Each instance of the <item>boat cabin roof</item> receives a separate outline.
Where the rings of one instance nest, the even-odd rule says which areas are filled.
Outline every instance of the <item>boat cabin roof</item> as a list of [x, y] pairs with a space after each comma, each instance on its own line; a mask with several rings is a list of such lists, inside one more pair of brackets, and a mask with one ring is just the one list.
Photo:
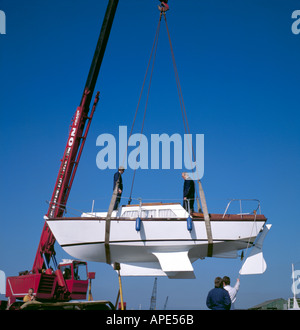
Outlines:
[[[156, 203], [144, 203], [141, 205], [137, 204], [133, 205], [123, 205], [117, 210], [112, 212], [111, 218], [135, 219], [139, 217], [143, 219], [165, 219], [188, 219], [189, 214], [183, 207], [180, 203], [165, 203], [160, 202]], [[253, 219], [266, 221], [265, 216], [260, 214], [216, 214], [210, 214], [211, 221], [212, 220], [255, 220]], [[104, 218], [107, 216], [107, 212], [92, 212], [90, 213], [83, 213], [80, 217], [97, 217]], [[193, 212], [190, 217], [198, 219], [203, 219], [204, 217], [203, 213]]]

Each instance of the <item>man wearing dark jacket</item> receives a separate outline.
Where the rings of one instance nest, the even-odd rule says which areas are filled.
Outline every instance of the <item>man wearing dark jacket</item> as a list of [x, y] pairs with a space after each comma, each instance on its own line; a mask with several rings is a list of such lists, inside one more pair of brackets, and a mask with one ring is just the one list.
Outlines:
[[211, 290], [208, 294], [206, 302], [207, 307], [212, 310], [229, 310], [231, 306], [231, 300], [228, 291], [223, 288], [223, 281], [221, 277], [217, 277], [215, 280], [215, 288]]
[[117, 183], [118, 183], [118, 185], [117, 198], [114, 206], [114, 210], [117, 210], [120, 202], [123, 189], [122, 176], [125, 170], [123, 166], [120, 166], [118, 170], [114, 175], [114, 177], [113, 190], [114, 190]]
[[183, 172], [182, 175], [183, 180], [184, 178], [183, 197], [183, 206], [188, 212], [192, 213], [194, 210], [195, 186], [194, 181], [190, 178], [186, 172]]

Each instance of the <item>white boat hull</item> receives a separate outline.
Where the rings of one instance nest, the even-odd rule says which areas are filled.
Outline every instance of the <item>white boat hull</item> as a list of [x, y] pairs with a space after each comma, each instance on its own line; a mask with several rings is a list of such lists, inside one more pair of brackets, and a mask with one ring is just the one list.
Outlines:
[[[70, 218], [48, 219], [47, 222], [57, 241], [66, 252], [77, 259], [114, 264], [118, 262], [121, 266], [121, 276], [167, 276], [171, 278], [195, 278], [191, 263], [198, 259], [207, 257], [208, 245], [205, 223], [203, 219], [193, 219], [191, 231], [187, 230], [187, 219], [142, 219], [140, 230], [136, 231], [136, 219], [110, 219], [109, 241], [105, 240], [107, 222], [105, 218]], [[267, 218], [244, 220], [232, 220], [227, 215], [224, 219], [210, 220], [213, 239], [213, 252], [212, 257], [231, 258], [236, 258], [238, 251], [252, 246], [258, 234], [262, 231]]]

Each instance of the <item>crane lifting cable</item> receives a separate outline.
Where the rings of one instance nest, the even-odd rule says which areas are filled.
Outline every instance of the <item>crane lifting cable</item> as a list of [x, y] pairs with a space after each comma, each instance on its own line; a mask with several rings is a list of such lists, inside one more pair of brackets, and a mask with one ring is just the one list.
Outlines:
[[[144, 111], [142, 124], [140, 136], [139, 147], [140, 149], [142, 135], [145, 121], [145, 119], [148, 103], [153, 72], [156, 55], [159, 34], [161, 22], [162, 12], [161, 12], [158, 23], [155, 36], [146, 71], [143, 82], [142, 87], [139, 98], [137, 107], [135, 113], [132, 126], [130, 131], [129, 138], [127, 143], [126, 152], [123, 159], [123, 165], [125, 160], [125, 155], [127, 154], [129, 141], [132, 134], [137, 115], [143, 93], [144, 88], [151, 62], [152, 62], [149, 83], [147, 93], [146, 101]], [[128, 202], [128, 204], [130, 204], [132, 199], [132, 195], [134, 182], [135, 179], [136, 169], [137, 162], [136, 162], [133, 176], [131, 188], [130, 195]]]
[[[126, 153], [127, 155], [129, 141], [132, 134], [140, 104], [143, 93], [150, 68], [149, 86], [148, 86], [145, 105], [142, 124], [140, 136], [139, 149], [141, 144], [141, 139], [144, 127], [145, 122], [145, 118], [148, 105], [150, 91], [155, 60], [162, 17], [163, 17], [165, 22], [171, 54], [175, 77], [182, 117], [185, 132], [190, 140], [188, 144], [188, 150], [191, 164], [195, 163], [195, 154], [192, 143], [191, 138], [190, 130], [188, 122], [187, 114], [184, 101], [176, 63], [169, 29], [166, 16], [166, 11], [170, 8], [165, 1], [161, 1], [161, 6], [158, 6], [160, 13], [159, 20], [156, 31], [155, 36], [150, 55], [140, 94], [132, 125], [130, 132], [125, 155], [124, 156], [122, 164], [124, 165]], [[132, 199], [132, 195], [136, 172], [137, 166], [137, 159], [134, 171], [128, 203], [129, 205]], [[196, 188], [196, 199], [199, 204], [198, 193]], [[202, 209], [198, 203], [198, 210]], [[196, 166], [196, 172], [198, 172], [197, 164]], [[199, 173], [197, 173], [197, 177], [199, 178]]]

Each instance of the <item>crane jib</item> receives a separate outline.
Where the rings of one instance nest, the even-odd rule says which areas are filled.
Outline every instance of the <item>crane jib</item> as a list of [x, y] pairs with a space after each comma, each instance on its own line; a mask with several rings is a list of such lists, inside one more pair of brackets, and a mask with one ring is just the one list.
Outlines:
[[[99, 99], [99, 91], [97, 94], [89, 116], [90, 105], [99, 72], [105, 51], [117, 7], [119, 0], [109, 0], [103, 21], [97, 45], [91, 65], [90, 70], [81, 100], [80, 105], [76, 110], [72, 120], [68, 136], [67, 143], [60, 166], [47, 214], [47, 218], [61, 217], [63, 215], [68, 198], [79, 162], [96, 105]], [[56, 239], [45, 221], [40, 239], [32, 270], [26, 277], [26, 282], [23, 275], [8, 278], [9, 282], [14, 289], [13, 293], [7, 285], [6, 294], [11, 305], [18, 297], [25, 295], [29, 288], [34, 288], [39, 291], [42, 276], [51, 278], [53, 282], [47, 284], [51, 290], [47, 293], [41, 293], [43, 299], [50, 300], [63, 301], [70, 299], [73, 289], [68, 289], [66, 293], [61, 293], [57, 284], [57, 275], [52, 274], [51, 270], [47, 270], [50, 261], [55, 255], [54, 245]]]
[[119, 0], [109, 0], [96, 47], [84, 90], [80, 104], [75, 113], [72, 124], [63, 158], [52, 196], [47, 215], [50, 218], [62, 216], [64, 211], [65, 207], [74, 177], [72, 174], [73, 170], [76, 172], [76, 156], [78, 152], [86, 120], [88, 115], [90, 104], [98, 76], [108, 40]]
[[82, 120], [82, 107], [77, 107], [72, 123], [69, 134], [63, 158], [61, 164], [58, 177], [55, 186], [53, 194], [47, 216], [50, 218], [52, 218], [58, 215], [57, 213], [65, 206], [60, 202], [63, 202], [63, 196], [64, 190], [67, 186], [68, 182], [66, 175], [70, 176], [72, 171], [70, 168], [71, 164], [71, 160], [77, 155], [73, 155], [74, 146], [79, 142], [80, 136], [77, 136], [79, 124]]

